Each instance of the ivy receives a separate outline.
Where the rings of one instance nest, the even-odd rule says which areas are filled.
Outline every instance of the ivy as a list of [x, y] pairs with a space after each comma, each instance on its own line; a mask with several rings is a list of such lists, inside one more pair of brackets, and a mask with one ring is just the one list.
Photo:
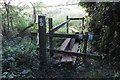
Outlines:
[[[120, 49], [120, 42], [119, 44], [120, 36], [120, 25], [118, 25], [120, 21], [120, 7], [119, 9], [120, 5], [120, 2], [110, 2], [112, 3], [106, 2], [91, 3], [85, 2], [87, 3], [80, 3], [82, 2], [78, 3], [85, 8], [86, 8], [86, 10], [89, 14], [89, 19], [90, 17], [89, 24], [89, 31], [96, 35], [98, 35], [98, 38], [91, 43], [92, 47], [94, 47], [95, 51], [97, 51], [102, 55], [104, 55], [105, 60], [106, 58], [107, 63], [113, 65], [111, 66], [116, 68], [116, 70], [120, 68], [116, 67], [116, 66], [120, 65], [119, 61], [118, 56], [120, 57], [120, 53], [119, 55]], [[115, 73], [115, 76], [118, 76], [118, 73]]]

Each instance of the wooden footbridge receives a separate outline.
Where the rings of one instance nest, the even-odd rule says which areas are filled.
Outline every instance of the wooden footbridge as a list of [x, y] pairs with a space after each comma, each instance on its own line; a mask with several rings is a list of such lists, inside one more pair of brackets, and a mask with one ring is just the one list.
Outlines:
[[[52, 18], [50, 18], [48, 19], [49, 27], [49, 31], [50, 32], [46, 33], [46, 23], [45, 16], [38, 16], [38, 27], [39, 37], [38, 35], [39, 41], [38, 40], [39, 45], [39, 49], [38, 49], [40, 53], [39, 52], [40, 56], [39, 54], [40, 60], [40, 64], [43, 66], [45, 66], [47, 60], [46, 55], [47, 57], [47, 52], [49, 52], [51, 57], [52, 57], [56, 54], [61, 54], [59, 59], [55, 61], [57, 62], [55, 63], [60, 63], [64, 62], [65, 63], [72, 62], [74, 65], [76, 61], [77, 56], [78, 57], [82, 57], [83, 59], [83, 63], [86, 63], [86, 58], [101, 59], [101, 57], [97, 55], [92, 54], [88, 54], [86, 50], [88, 45], [86, 44], [88, 44], [88, 40], [92, 40], [96, 38], [98, 36], [88, 34], [88, 32], [82, 33], [84, 32], [78, 32], [80, 31], [73, 29], [75, 28], [71, 28], [70, 30], [72, 30], [73, 34], [67, 34], [69, 33], [69, 22], [72, 20], [81, 20], [82, 22], [82, 29], [84, 29], [84, 17], [82, 18], [68, 18], [68, 17], [67, 15], [66, 21], [65, 21], [62, 23], [54, 27], [52, 26], [53, 22]], [[66, 38], [63, 42], [60, 47], [60, 50], [58, 50], [54, 49], [54, 39], [52, 38], [57, 37]], [[55, 31], [56, 31], [64, 25], [66, 24], [67, 25], [66, 28], [66, 34], [62, 33], [55, 33]], [[82, 42], [84, 46], [82, 51], [80, 52], [78, 52], [78, 48], [81, 44]], [[46, 41], [47, 43], [46, 38], [49, 37], [49, 43], [50, 47], [48, 49], [46, 46]]]

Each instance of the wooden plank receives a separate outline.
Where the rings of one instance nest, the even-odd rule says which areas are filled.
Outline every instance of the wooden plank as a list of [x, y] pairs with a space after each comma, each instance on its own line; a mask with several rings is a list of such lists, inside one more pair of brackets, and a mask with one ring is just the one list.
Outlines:
[[70, 19], [66, 20], [68, 21], [65, 21], [62, 23], [58, 25], [51, 29], [51, 32], [55, 32], [56, 31], [64, 25], [70, 21]]
[[[61, 57], [62, 55], [62, 60], [61, 58], [60, 62], [72, 62], [72, 57], [67, 54], [62, 54]], [[71, 39], [69, 38], [67, 38], [62, 44], [60, 48], [60, 50], [65, 50], [67, 47]]]
[[74, 20], [82, 20], [84, 18], [69, 18], [67, 19]]
[[82, 57], [85, 56], [89, 58], [92, 58], [98, 60], [102, 59], [102, 57], [97, 55], [89, 54], [87, 54], [75, 52], [68, 51], [58, 50], [47, 49], [48, 51], [52, 51], [53, 53], [66, 54], [71, 55], [78, 56]]
[[68, 38], [79, 38], [79, 34], [70, 34], [58, 33], [51, 33], [53, 34], [47, 33], [47, 36], [55, 37]]
[[60, 62], [73, 62], [72, 56], [66, 55], [62, 55], [62, 60], [61, 58]]
[[[62, 62], [72, 62], [74, 66], [76, 60], [76, 56], [74, 56], [67, 54], [66, 54], [62, 55], [61, 63]], [[74, 52], [78, 52], [77, 51], [79, 45], [79, 43], [73, 44], [75, 43], [75, 39], [73, 39], [75, 38], [71, 39], [69, 47], [69, 51], [70, 50]], [[73, 28], [72, 29], [74, 33], [78, 33], [79, 35], [79, 31], [78, 31]]]
[[70, 42], [69, 49], [70, 51], [72, 49], [75, 42], [75, 39], [73, 37]]
[[70, 51], [74, 52], [77, 52], [78, 46], [79, 48], [79, 43], [75, 43], [73, 46], [72, 50]]
[[[77, 52], [79, 46], [79, 42], [76, 43], [71, 45], [73, 45], [73, 48], [70, 50], [73, 52]], [[79, 31], [73, 28], [71, 28], [72, 32], [76, 34], [79, 34]], [[74, 65], [77, 57], [76, 56], [72, 56], [73, 65]], [[77, 39], [76, 38], [74, 42], [77, 40], [78, 41], [80, 40]]]
[[77, 34], [78, 32], [79, 34], [79, 31], [73, 28], [71, 28], [72, 32]]
[[69, 43], [71, 39], [69, 38], [65, 39], [65, 40], [60, 47], [60, 50], [65, 50]]
[[[76, 43], [72, 46], [74, 47], [70, 50], [73, 52], [77, 52], [79, 45], [79, 43]], [[77, 57], [76, 56], [72, 56], [73, 65], [74, 65]]]

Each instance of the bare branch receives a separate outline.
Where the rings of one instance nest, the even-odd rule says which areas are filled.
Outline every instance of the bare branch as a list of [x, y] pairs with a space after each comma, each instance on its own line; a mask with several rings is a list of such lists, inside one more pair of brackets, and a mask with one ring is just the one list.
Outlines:
[[36, 9], [32, 2], [30, 2], [33, 8], [33, 12], [34, 24], [36, 21]]

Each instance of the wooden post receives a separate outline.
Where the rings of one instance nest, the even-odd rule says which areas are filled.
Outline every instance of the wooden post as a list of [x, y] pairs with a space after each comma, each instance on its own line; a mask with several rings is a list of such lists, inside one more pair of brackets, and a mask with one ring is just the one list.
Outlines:
[[[67, 28], [67, 33], [69, 33], [68, 30], [68, 23], [66, 24]], [[68, 16], [66, 16], [67, 21], [68, 20]]]
[[47, 60], [47, 58], [46, 55], [47, 57], [46, 52], [46, 27], [45, 16], [38, 16], [38, 27], [39, 31], [38, 29], [39, 35], [39, 52], [40, 66], [40, 70], [44, 70], [46, 66]]
[[85, 28], [84, 23], [84, 18], [83, 16], [82, 23], [82, 30], [86, 29]]
[[[49, 37], [50, 49], [54, 49], [53, 38], [51, 37]], [[50, 30], [51, 29], [53, 28], [52, 19], [53, 18], [49, 18], [49, 29], [49, 33], [52, 33]], [[53, 57], [54, 55], [50, 50], [50, 56]]]
[[[83, 53], [86, 54], [87, 53], [86, 49], [87, 51], [87, 46], [88, 36], [88, 32], [85, 32], [84, 40], [84, 44]], [[83, 63], [84, 63], [88, 62], [86, 60], [86, 56], [84, 56], [83, 59]]]

